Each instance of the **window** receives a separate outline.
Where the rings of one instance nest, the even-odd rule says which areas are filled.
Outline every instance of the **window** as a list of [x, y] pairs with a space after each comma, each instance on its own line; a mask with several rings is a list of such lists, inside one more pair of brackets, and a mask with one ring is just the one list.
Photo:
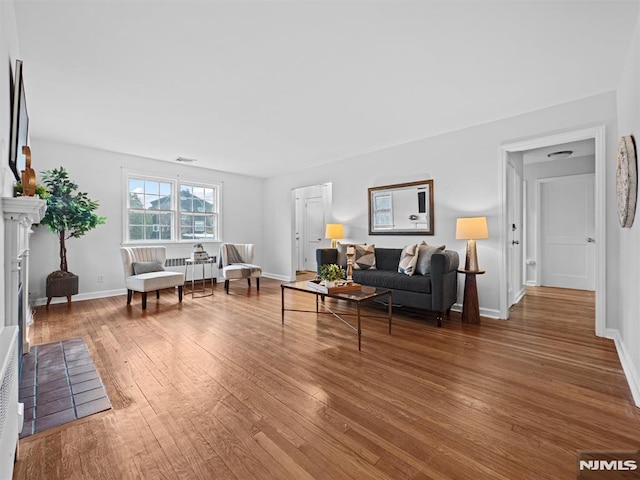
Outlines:
[[373, 202], [374, 206], [373, 213], [373, 224], [375, 228], [393, 228], [393, 208], [392, 195], [387, 192], [378, 192], [373, 194]]
[[127, 213], [126, 242], [145, 242], [156, 241], [160, 242], [187, 241], [191, 242], [195, 240], [208, 241], [219, 241], [219, 186], [199, 184], [168, 179], [158, 179], [136, 175], [129, 175], [127, 179]]
[[218, 234], [217, 196], [215, 187], [206, 187], [183, 183], [180, 186], [180, 234], [181, 240], [193, 240], [193, 239], [213, 241], [217, 240]]

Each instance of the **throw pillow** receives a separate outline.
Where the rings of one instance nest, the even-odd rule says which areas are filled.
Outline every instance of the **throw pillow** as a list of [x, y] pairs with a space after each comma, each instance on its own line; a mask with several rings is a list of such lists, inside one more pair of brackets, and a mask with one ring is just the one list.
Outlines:
[[425, 275], [430, 274], [431, 270], [431, 258], [433, 254], [444, 251], [446, 247], [443, 245], [435, 247], [429, 245], [423, 241], [419, 246], [418, 257], [416, 267], [416, 274]]
[[346, 267], [347, 263], [347, 258], [346, 254], [347, 250], [347, 247], [356, 245], [352, 244], [337, 242], [337, 265], [344, 267]]
[[355, 252], [354, 263], [353, 268], [363, 270], [376, 269], [375, 254], [375, 245], [355, 245]]
[[133, 262], [132, 265], [134, 275], [159, 271], [165, 271], [164, 267], [161, 262], [157, 261], [153, 262]]
[[347, 255], [346, 257], [347, 248], [351, 246], [354, 247], [366, 247], [366, 244], [361, 244], [361, 245], [350, 243], [345, 243], [337, 242], [337, 264], [342, 267], [346, 268], [347, 264]]
[[415, 269], [418, 258], [418, 244], [413, 244], [405, 247], [402, 251], [398, 268], [398, 272], [411, 276], [415, 273]]

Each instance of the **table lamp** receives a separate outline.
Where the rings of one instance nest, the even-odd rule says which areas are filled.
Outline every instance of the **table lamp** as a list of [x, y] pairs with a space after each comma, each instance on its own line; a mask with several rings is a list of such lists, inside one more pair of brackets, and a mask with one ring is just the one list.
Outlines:
[[337, 239], [341, 239], [344, 238], [344, 229], [343, 224], [335, 223], [326, 224], [325, 238], [331, 239], [331, 247], [336, 249], [337, 245]]
[[456, 239], [462, 239], [467, 240], [465, 270], [475, 272], [479, 272], [476, 247], [476, 240], [489, 238], [488, 231], [487, 221], [486, 217], [468, 217], [457, 219], [456, 230]]

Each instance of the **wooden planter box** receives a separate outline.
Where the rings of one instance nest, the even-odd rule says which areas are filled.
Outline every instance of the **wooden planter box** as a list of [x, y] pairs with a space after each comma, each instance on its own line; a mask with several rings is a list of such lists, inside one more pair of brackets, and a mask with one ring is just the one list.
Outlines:
[[50, 304], [52, 297], [66, 297], [69, 305], [71, 302], [71, 296], [78, 293], [79, 285], [79, 278], [77, 275], [70, 273], [65, 276], [60, 276], [60, 272], [54, 272], [47, 277], [46, 286], [47, 306]]

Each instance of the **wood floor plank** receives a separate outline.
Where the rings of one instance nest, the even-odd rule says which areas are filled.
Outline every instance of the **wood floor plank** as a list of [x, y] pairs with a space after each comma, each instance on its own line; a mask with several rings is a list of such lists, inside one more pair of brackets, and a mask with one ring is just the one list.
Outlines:
[[[594, 293], [550, 288], [530, 288], [506, 321], [483, 318], [481, 325], [462, 324], [456, 312], [438, 329], [434, 314], [396, 308], [392, 335], [384, 318], [363, 318], [362, 352], [358, 352], [356, 334], [330, 315], [288, 311], [281, 325], [280, 282], [263, 278], [260, 293], [236, 281], [228, 295], [217, 285], [214, 296], [177, 302], [177, 296], [168, 291], [142, 311], [137, 297], [128, 307], [123, 296], [38, 308], [32, 330], [33, 343], [44, 343], [82, 336], [102, 377], [113, 409], [23, 439], [13, 478], [108, 479], [354, 479], [550, 479], [575, 477], [577, 449], [637, 449], [640, 442], [640, 411], [634, 405], [612, 340], [594, 337]], [[287, 308], [314, 311], [314, 297], [287, 291]], [[386, 313], [383, 307], [367, 306], [363, 312], [377, 317]], [[349, 304], [328, 300], [334, 309], [349, 311]]]

